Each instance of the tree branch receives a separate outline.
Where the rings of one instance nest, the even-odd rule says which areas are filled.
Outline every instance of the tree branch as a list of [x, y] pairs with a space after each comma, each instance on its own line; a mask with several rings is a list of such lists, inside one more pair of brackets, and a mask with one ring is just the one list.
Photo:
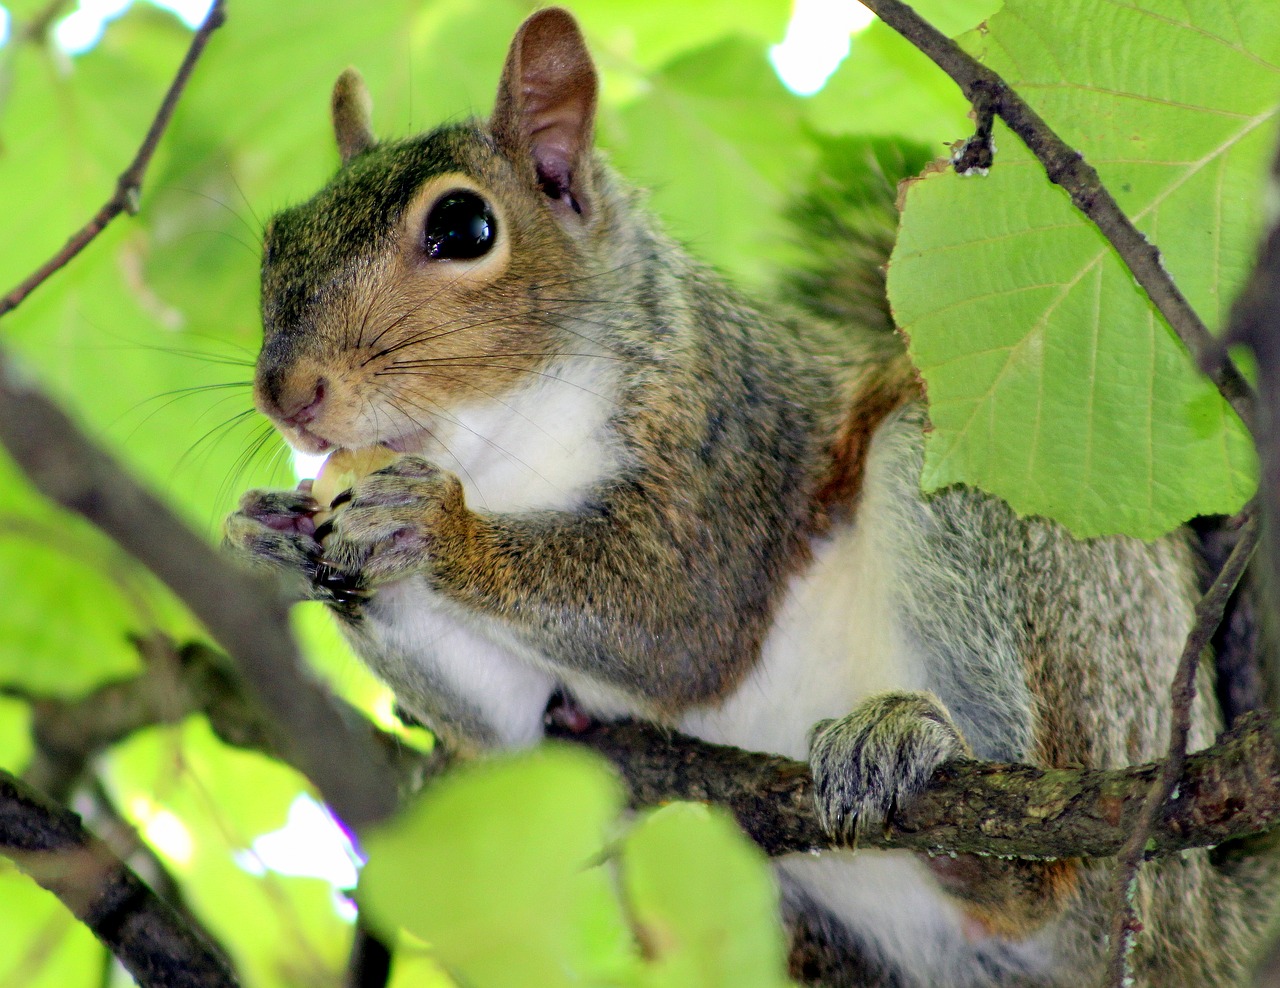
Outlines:
[[[156, 149], [189, 78], [212, 33], [225, 22], [224, 0], [216, 0], [196, 33], [135, 157], [118, 179], [113, 194], [86, 225], [76, 232], [56, 254], [0, 300], [0, 318], [13, 310], [54, 273], [76, 256], [121, 212], [137, 213], [142, 180]], [[50, 17], [56, 12], [57, 6], [50, 6]]]
[[0, 850], [38, 883], [56, 895], [114, 954], [143, 988], [234, 988], [240, 984], [228, 961], [199, 933], [199, 928], [155, 895], [107, 846], [85, 830], [77, 816], [52, 802], [28, 785], [0, 769]]
[[999, 75], [974, 59], [900, 0], [864, 0], [866, 6], [949, 75], [976, 109], [979, 134], [957, 153], [957, 167], [983, 167], [980, 147], [989, 145], [990, 114], [998, 115], [1041, 162], [1050, 180], [1067, 191], [1076, 207], [1096, 225], [1169, 324], [1249, 429], [1254, 429], [1253, 390], [1217, 343], [1161, 263], [1159, 251], [1135, 226], [1102, 183], [1098, 173], [1045, 122]]
[[[1160, 769], [1159, 763], [1114, 770], [1054, 770], [986, 762], [954, 762], [940, 768], [919, 800], [893, 814], [884, 832], [862, 835], [858, 847], [907, 849], [921, 852], [993, 854], [1027, 858], [1115, 856], [1131, 833]], [[641, 722], [596, 725], [581, 734], [554, 733], [558, 737], [584, 745], [607, 757], [628, 783], [634, 806], [657, 806], [676, 799], [709, 802], [728, 807], [750, 838], [771, 856], [844, 847], [821, 830], [813, 805], [811, 776], [805, 763], [703, 742]], [[1251, 712], [1214, 747], [1190, 757], [1178, 781], [1179, 799], [1154, 823], [1149, 841], [1150, 856], [1164, 856], [1195, 847], [1211, 846], [1264, 831], [1280, 821], [1280, 757], [1263, 716]]]
[[[1052, 770], [996, 763], [958, 762], [942, 767], [918, 802], [894, 815], [886, 832], [864, 835], [859, 846], [1033, 857], [1113, 856], [1120, 850], [1141, 814], [1143, 800], [1162, 771], [1159, 763], [1114, 770]], [[592, 748], [611, 760], [631, 789], [634, 806], [654, 806], [683, 799], [720, 804], [735, 813], [747, 834], [770, 855], [846, 847], [825, 834], [817, 820], [808, 765], [787, 758], [711, 744], [647, 723], [596, 724], [579, 735], [551, 727], [550, 736]], [[226, 742], [288, 760], [272, 747], [267, 717], [223, 672], [226, 660], [199, 643], [181, 647], [180, 687], [155, 683], [151, 669], [132, 679], [109, 684], [78, 701], [23, 696], [37, 706], [37, 738], [57, 737], [56, 748], [89, 757], [148, 723], [173, 722], [193, 713], [205, 713]], [[1190, 757], [1178, 779], [1179, 797], [1152, 827], [1152, 857], [1249, 836], [1280, 822], [1280, 757], [1260, 713], [1247, 713], [1217, 746]], [[395, 761], [404, 789], [417, 789], [447, 767], [443, 752], [418, 753], [364, 721], [366, 731]]]

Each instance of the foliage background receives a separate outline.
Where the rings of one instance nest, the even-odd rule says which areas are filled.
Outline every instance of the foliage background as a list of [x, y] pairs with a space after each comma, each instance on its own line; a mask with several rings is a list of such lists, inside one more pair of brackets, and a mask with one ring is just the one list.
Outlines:
[[[487, 112], [507, 42], [532, 5], [511, 0], [389, 0], [357, 5], [328, 0], [230, 0], [228, 24], [215, 35], [153, 164], [138, 217], [122, 220], [3, 323], [4, 339], [89, 430], [211, 537], [243, 488], [294, 483], [286, 451], [251, 411], [248, 383], [260, 333], [256, 309], [257, 239], [266, 216], [317, 189], [337, 166], [327, 118], [328, 89], [343, 66], [357, 64], [373, 91], [378, 132], [398, 137], [463, 114]], [[958, 198], [957, 179], [938, 175], [912, 190], [920, 206], [892, 286], [921, 363], [939, 366], [930, 394], [962, 404], [960, 427], [940, 423], [933, 482], [982, 478], [1024, 510], [1067, 513], [1078, 530], [1153, 534], [1196, 512], [1237, 508], [1254, 483], [1252, 462], [1233, 421], [1091, 232], [1067, 268], [1030, 269], [1029, 259], [1062, 260], [1060, 229], [1078, 223], [1004, 133], [997, 140], [1009, 165]], [[695, 251], [759, 290], [797, 250], [780, 208], [806, 184], [826, 137], [894, 133], [937, 147], [968, 135], [967, 105], [934, 66], [878, 23], [854, 37], [852, 54], [818, 96], [802, 99], [781, 86], [766, 57], [791, 14], [785, 0], [677, 4], [661, 0], [583, 0], [574, 4], [604, 76], [599, 138], [623, 173], [652, 190], [652, 205]], [[1110, 69], [1069, 48], [1076, 22], [1122, 6], [1097, 0], [1066, 5], [1026, 1], [965, 42], [1055, 104], [1051, 111], [1158, 233], [1206, 320], [1217, 326], [1240, 276], [1257, 219], [1256, 190], [1280, 92], [1280, 27], [1231, 2], [1238, 40], [1193, 55], [1200, 70], [1188, 74], [1162, 56], [1196, 31], [1146, 38], [1109, 23], [1139, 66], [1161, 63], [1169, 77], [1107, 79], [1112, 88], [1155, 86], [1160, 120], [1130, 116], [1123, 98], [1103, 117], [1071, 100]], [[422, 813], [442, 857], [414, 873], [460, 927], [473, 918], [537, 942], [584, 937], [572, 960], [589, 983], [774, 984], [772, 935], [740, 962], [757, 980], [729, 976], [735, 962], [717, 954], [718, 974], [689, 974], [701, 956], [694, 934], [642, 966], [626, 926], [640, 917], [646, 931], [696, 930], [725, 898], [715, 880], [747, 904], [736, 928], [768, 929], [768, 888], [744, 892], [763, 872], [739, 854], [714, 817], [677, 811], [645, 823], [623, 851], [632, 916], [622, 917], [607, 890], [566, 879], [565, 899], [583, 920], [568, 934], [544, 907], [495, 918], [494, 888], [552, 881], [535, 870], [556, 847], [582, 850], [562, 863], [570, 873], [616, 829], [617, 796], [594, 768], [552, 754], [525, 791], [562, 793], [538, 829], [528, 806], [492, 809], [504, 786], [485, 776], [473, 800]], [[200, 721], [146, 732], [105, 755], [96, 766], [112, 797], [159, 853], [254, 986], [337, 984], [351, 929], [329, 881], [243, 863], [254, 840], [283, 826], [303, 784], [271, 761], [222, 747]], [[190, 37], [174, 16], [136, 2], [89, 53], [71, 59], [47, 44], [12, 41], [0, 50], [0, 194], [5, 204], [0, 286], [16, 283], [98, 207], [135, 149]], [[154, 581], [91, 530], [41, 504], [0, 454], [0, 683], [70, 697], [140, 668], [129, 636], [156, 628], [182, 641], [200, 630]], [[0, 861], [0, 987], [104, 984], [102, 952], [57, 903]], [[1023, 296], [1022, 283], [1094, 286], [1074, 301], [1127, 307], [1121, 326], [1139, 325], [1142, 360], [1120, 351], [1074, 350], [1079, 307], [1018, 300], [992, 315], [981, 292], [918, 295], [911, 284], [951, 287], [977, 269], [1024, 280], [990, 286], [985, 296]], [[297, 628], [310, 656], [340, 691], [389, 724], [390, 701], [341, 648], [323, 615], [301, 607]], [[966, 425], [1003, 413], [1022, 420], [1044, 421], [1084, 432], [1084, 449], [1117, 446], [1131, 473], [1072, 459], [1082, 444], [1043, 430], [989, 474], [993, 438]], [[1169, 447], [1174, 460], [1130, 456], [1106, 420], [1170, 374], [1183, 390], [1140, 405], [1149, 448]], [[472, 834], [488, 850], [513, 844], [527, 852], [519, 862], [498, 858], [488, 879], [441, 878], [449, 835]], [[702, 913], [658, 862], [706, 840], [721, 878], [698, 877], [710, 900]], [[0, 766], [19, 772], [29, 756], [26, 703], [0, 697]], [[997, 0], [936, 0], [916, 6], [949, 34], [967, 31], [996, 10]], [[951, 353], [944, 345], [958, 319], [996, 328], [986, 351]], [[1196, 204], [1183, 228], [1148, 202], [1190, 182]], [[435, 984], [435, 963], [420, 949], [396, 971], [400, 984]], [[1043, 359], [1056, 353], [1073, 366], [1092, 353], [1083, 391], [1044, 387], [1070, 374]], [[1010, 251], [937, 267], [948, 251], [1002, 241]], [[367, 879], [394, 922], [398, 891]], [[19, 27], [45, 4], [21, 0], [8, 6]], [[1046, 458], [1076, 485], [1068, 488], [1039, 470]], [[1205, 119], [1175, 112], [1186, 103], [1208, 104]], [[982, 353], [1001, 352], [1005, 363], [989, 370]], [[1177, 5], [1193, 23], [1207, 6]], [[1024, 326], [1013, 339], [997, 335], [1003, 324]], [[448, 964], [496, 963], [444, 954]]]

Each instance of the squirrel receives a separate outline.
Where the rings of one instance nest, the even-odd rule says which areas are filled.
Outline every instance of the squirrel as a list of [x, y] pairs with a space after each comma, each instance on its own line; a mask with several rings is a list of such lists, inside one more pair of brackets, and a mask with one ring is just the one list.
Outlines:
[[[864, 263], [882, 298], [842, 323], [750, 302], [674, 243], [592, 144], [598, 80], [579, 26], [564, 9], [534, 12], [513, 37], [490, 119], [456, 123], [398, 142], [374, 138], [368, 93], [354, 69], [339, 76], [330, 106], [342, 167], [325, 189], [267, 223], [262, 260], [263, 345], [255, 374], [255, 402], [294, 447], [312, 453], [382, 447], [399, 458], [361, 478], [324, 509], [310, 489], [247, 492], [225, 527], [231, 550], [282, 575], [297, 596], [328, 601], [360, 657], [392, 687], [401, 706], [462, 754], [534, 744], [548, 721], [642, 717], [714, 742], [808, 759], [822, 825], [845, 838], [878, 825], [922, 788], [939, 764], [960, 757], [1109, 769], [1160, 757], [1170, 723], [1165, 696], [1197, 599], [1197, 566], [1186, 532], [1147, 544], [1120, 536], [1078, 541], [1051, 520], [1018, 517], [1001, 499], [964, 486], [920, 493], [926, 399], [901, 343], [881, 325], [883, 274]], [[926, 988], [1098, 984], [1105, 965], [1109, 870], [1102, 864], [864, 851], [785, 857], [777, 865], [785, 918], [793, 932], [792, 975], [809, 983]], [[1137, 882], [1144, 928], [1131, 954], [1136, 985], [1238, 985], [1271, 911], [1274, 864], [1195, 851], [1148, 863]], [[1203, 690], [1195, 708], [1192, 746], [1212, 744], [1221, 717]]]

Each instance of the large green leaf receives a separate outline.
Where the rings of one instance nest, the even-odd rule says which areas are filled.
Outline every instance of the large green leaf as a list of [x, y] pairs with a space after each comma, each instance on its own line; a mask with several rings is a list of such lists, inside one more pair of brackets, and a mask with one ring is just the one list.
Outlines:
[[[923, 483], [931, 490], [956, 482], [974, 483], [1003, 496], [1020, 512], [1054, 516], [1081, 536], [1117, 532], [1152, 538], [1195, 514], [1236, 511], [1255, 486], [1251, 449], [1241, 425], [1196, 368], [1110, 248], [1007, 130], [997, 129], [997, 163], [988, 177], [961, 179], [951, 174], [933, 174], [911, 187], [889, 278], [890, 298], [928, 388], [932, 420]], [[1218, 323], [1241, 279], [1256, 231], [1264, 162], [1273, 140], [1280, 71], [1280, 21], [1250, 0], [1205, 4], [1157, 0], [1138, 6], [1095, 0], [1056, 6], [1014, 0], [968, 41], [1094, 164], [1142, 229], [1161, 246], [1168, 267], [1210, 324]]]

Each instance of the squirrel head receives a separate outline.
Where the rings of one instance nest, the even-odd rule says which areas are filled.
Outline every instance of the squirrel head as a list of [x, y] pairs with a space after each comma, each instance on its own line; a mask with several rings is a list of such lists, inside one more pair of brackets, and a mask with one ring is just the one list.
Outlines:
[[377, 142], [370, 125], [370, 99], [359, 74], [350, 68], [337, 79], [330, 106], [342, 169], [313, 199], [277, 214], [267, 225], [262, 262], [263, 343], [255, 378], [255, 402], [295, 446], [310, 452], [384, 444], [403, 452], [421, 451], [430, 434], [464, 403], [492, 400], [542, 372], [543, 366], [579, 341], [572, 327], [575, 286], [590, 269], [609, 209], [600, 199], [601, 177], [591, 151], [598, 81], [582, 35], [571, 14], [554, 7], [534, 13], [520, 28], [510, 45], [491, 119], [444, 127], [403, 141]]

